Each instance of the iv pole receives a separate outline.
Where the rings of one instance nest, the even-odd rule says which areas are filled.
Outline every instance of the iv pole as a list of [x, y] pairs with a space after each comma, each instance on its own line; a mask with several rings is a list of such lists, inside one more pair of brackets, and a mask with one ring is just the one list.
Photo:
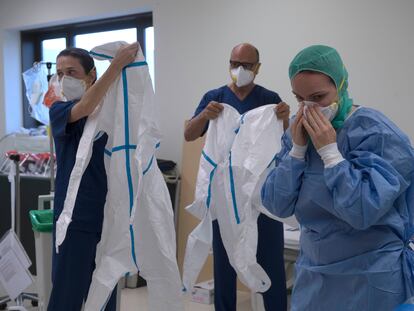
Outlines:
[[[50, 194], [53, 195], [55, 190], [55, 170], [54, 166], [55, 162], [54, 151], [54, 147], [52, 131], [51, 125], [49, 124], [48, 128], [48, 132], [50, 148]], [[51, 71], [52, 63], [50, 62], [46, 62], [46, 66], [48, 71], [47, 77], [47, 81], [49, 82], [52, 76]]]

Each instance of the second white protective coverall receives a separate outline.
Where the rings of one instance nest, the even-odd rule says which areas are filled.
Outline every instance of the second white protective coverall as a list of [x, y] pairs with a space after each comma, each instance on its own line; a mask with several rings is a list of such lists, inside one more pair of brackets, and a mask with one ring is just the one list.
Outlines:
[[210, 121], [209, 128], [207, 132], [205, 144], [201, 155], [196, 187], [195, 197], [195, 201], [185, 209], [203, 221], [191, 232], [188, 238], [186, 248], [183, 269], [183, 282], [185, 290], [191, 290], [198, 275], [207, 257], [211, 247], [212, 241], [212, 221], [215, 217], [212, 208], [211, 201], [214, 194], [211, 191], [212, 182], [218, 163], [222, 162], [228, 154], [230, 150], [239, 125], [240, 115], [236, 109], [226, 104], [223, 104], [224, 108], [221, 114], [214, 120]]
[[[252, 290], [256, 292], [264, 292], [270, 287], [271, 283], [266, 273], [257, 262], [256, 258], [257, 242], [257, 218], [261, 211], [275, 219], [281, 220], [266, 212], [260, 202], [260, 190], [269, 167], [273, 164], [275, 155], [280, 151], [283, 130], [282, 121], [277, 120], [274, 110], [275, 105], [267, 105], [249, 111], [241, 116], [230, 106], [224, 104], [224, 110], [217, 119], [210, 122], [205, 145], [201, 158], [196, 193], [196, 201], [188, 208], [195, 216], [202, 217], [202, 221], [189, 236], [185, 257], [183, 281], [186, 288], [192, 286], [208, 254], [211, 243], [211, 209], [219, 222], [222, 239], [231, 264], [236, 271], [241, 281]], [[289, 224], [295, 223], [295, 219], [288, 219]]]

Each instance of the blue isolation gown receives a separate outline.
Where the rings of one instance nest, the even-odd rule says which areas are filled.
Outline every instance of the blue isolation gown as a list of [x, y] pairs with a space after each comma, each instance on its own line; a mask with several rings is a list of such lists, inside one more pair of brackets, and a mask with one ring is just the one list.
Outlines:
[[296, 265], [296, 273], [295, 284], [292, 296], [292, 311], [302, 310], [369, 311], [390, 311], [414, 293], [414, 253], [409, 244], [414, 232], [413, 228], [414, 212], [414, 186], [412, 185], [414, 173], [414, 152], [406, 135], [394, 124], [380, 112], [367, 108], [359, 108], [346, 120], [342, 128], [336, 131], [338, 148], [345, 160], [331, 168], [325, 168], [319, 155], [310, 142], [304, 161], [294, 158], [287, 154], [269, 175], [262, 189], [262, 200], [265, 207], [272, 213], [280, 217], [296, 216], [301, 226], [300, 253]]

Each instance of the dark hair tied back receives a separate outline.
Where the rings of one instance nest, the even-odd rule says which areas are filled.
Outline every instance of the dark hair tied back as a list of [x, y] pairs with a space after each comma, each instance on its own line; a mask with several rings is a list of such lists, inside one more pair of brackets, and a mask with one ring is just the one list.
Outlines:
[[84, 49], [72, 47], [70, 47], [63, 50], [58, 54], [57, 58], [61, 57], [62, 56], [70, 56], [78, 59], [80, 63], [84, 69], [86, 74], [88, 74], [94, 67], [94, 61], [92, 57], [90, 56], [89, 52]]

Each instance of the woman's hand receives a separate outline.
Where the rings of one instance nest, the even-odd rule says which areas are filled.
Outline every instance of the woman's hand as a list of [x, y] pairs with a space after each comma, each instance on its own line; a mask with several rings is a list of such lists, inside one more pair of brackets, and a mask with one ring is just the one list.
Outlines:
[[121, 69], [129, 64], [135, 60], [139, 47], [139, 46], [138, 42], [134, 42], [136, 43], [129, 44], [119, 48], [114, 58], [111, 63], [112, 64], [120, 69]]
[[326, 117], [322, 114], [317, 106], [309, 106], [307, 109], [307, 115], [306, 119], [303, 119], [303, 125], [307, 133], [311, 139], [316, 149], [317, 150], [329, 144], [336, 142], [336, 132], [331, 123]]
[[293, 143], [299, 146], [303, 146], [307, 145], [308, 137], [308, 136], [305, 130], [303, 122], [304, 122], [304, 113], [303, 115], [304, 106], [302, 103], [291, 126], [291, 130]]
[[80, 100], [80, 101], [75, 104], [71, 111], [69, 122], [74, 122], [93, 113], [98, 105], [104, 97], [109, 88], [119, 75], [123, 68], [135, 60], [139, 46], [138, 42], [126, 45], [119, 48], [109, 67], [97, 81], [89, 88], [87, 90]]

